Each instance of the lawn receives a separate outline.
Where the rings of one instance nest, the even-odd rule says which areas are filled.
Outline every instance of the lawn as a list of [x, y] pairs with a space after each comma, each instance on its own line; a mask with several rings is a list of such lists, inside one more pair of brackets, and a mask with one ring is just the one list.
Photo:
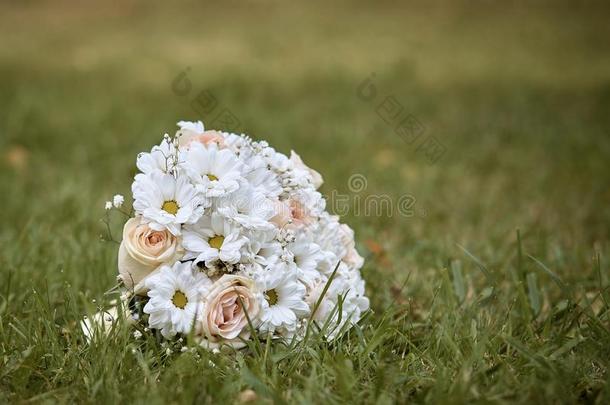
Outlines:
[[[610, 9], [602, 3], [537, 2], [531, 6], [482, 2], [416, 2], [399, 6], [388, 2], [308, 2], [298, 6], [269, 0], [202, 4], [191, 2], [172, 5], [154, 2], [90, 3], [61, 1], [13, 2], [0, 5], [0, 365], [0, 403], [244, 403], [472, 403], [608, 403], [610, 399], [610, 208]], [[331, 343], [317, 335], [297, 346], [261, 345], [237, 352], [211, 353], [202, 349], [177, 353], [151, 339], [135, 339], [128, 327], [118, 327], [109, 339], [87, 345], [78, 322], [113, 299], [118, 245], [106, 240], [104, 202], [117, 192], [130, 197], [137, 153], [149, 149], [181, 119], [203, 120], [207, 127], [245, 132], [287, 154], [293, 149], [324, 176], [323, 192], [330, 208], [355, 229], [358, 249], [366, 260], [363, 272], [372, 309], [355, 328]], [[119, 236], [123, 219], [116, 217], [109, 223], [112, 233]]]

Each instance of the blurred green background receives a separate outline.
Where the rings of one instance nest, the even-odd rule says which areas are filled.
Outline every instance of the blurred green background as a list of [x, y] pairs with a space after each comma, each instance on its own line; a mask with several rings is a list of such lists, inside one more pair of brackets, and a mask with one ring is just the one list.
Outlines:
[[[107, 260], [106, 273], [76, 272], [74, 281], [83, 289], [102, 289], [114, 280], [113, 246], [96, 244], [104, 202], [115, 193], [129, 195], [136, 154], [149, 149], [165, 132], [174, 133], [176, 120], [202, 120], [211, 129], [222, 109], [228, 109], [240, 122], [239, 130], [268, 141], [283, 153], [293, 149], [325, 177], [324, 194], [347, 193], [349, 176], [362, 173], [368, 186], [360, 195], [387, 194], [396, 202], [402, 194], [415, 197], [414, 217], [349, 216], [345, 219], [357, 230], [359, 243], [372, 238], [396, 256], [395, 271], [439, 266], [455, 253], [456, 242], [501, 260], [501, 248], [514, 240], [515, 229], [520, 229], [540, 255], [551, 254], [554, 246], [588, 256], [596, 244], [607, 248], [609, 226], [610, 90], [610, 27], [607, 8], [593, 3], [550, 3], [494, 5], [488, 2], [422, 2], [397, 5], [387, 2], [324, 2], [292, 5], [271, 1], [248, 1], [222, 4], [134, 2], [90, 4], [86, 2], [4, 2], [0, 15], [0, 147], [3, 154], [0, 184], [3, 201], [1, 238], [4, 247], [36, 237], [49, 243], [36, 244], [22, 260], [33, 261], [26, 271], [60, 281], [41, 249], [57, 249], [65, 264], [79, 260], [74, 249], [96, 260]], [[418, 140], [409, 146], [377, 113], [378, 106], [391, 95], [426, 129]], [[445, 154], [433, 165], [417, 145], [432, 136], [445, 147]], [[357, 96], [357, 87], [372, 74], [378, 96], [368, 103]], [[191, 104], [200, 92], [213, 95], [218, 106], [209, 114]], [[172, 82], [183, 72], [191, 89], [183, 96], [172, 90]], [[111, 257], [96, 257], [109, 250]]]
[[[390, 292], [409, 277], [403, 296], [422, 308], [432, 299], [437, 279], [450, 259], [468, 261], [459, 243], [500, 274], [516, 258], [516, 229], [520, 230], [524, 248], [586, 294], [594, 286], [608, 282], [607, 260], [610, 225], [610, 8], [606, 2], [505, 2], [471, 1], [371, 2], [287, 2], [261, 0], [240, 2], [99, 2], [37, 1], [3, 2], [0, 7], [0, 285], [4, 315], [32, 323], [36, 318], [23, 303], [32, 288], [44, 287], [52, 304], [61, 315], [66, 288], [82, 298], [77, 305], [83, 313], [91, 297], [98, 297], [115, 283], [117, 245], [100, 241], [104, 202], [117, 193], [129, 196], [137, 155], [176, 130], [176, 120], [203, 120], [207, 128], [230, 129], [216, 118], [226, 108], [239, 122], [239, 129], [287, 154], [292, 149], [324, 176], [323, 194], [348, 193], [351, 199], [384, 194], [396, 202], [403, 194], [414, 197], [414, 216], [355, 215], [353, 210], [343, 219], [355, 229], [358, 247], [368, 260], [364, 270], [374, 308], [380, 309], [394, 298]], [[391, 96], [426, 129], [414, 144], [408, 144], [378, 114], [379, 103]], [[444, 147], [445, 153], [434, 164], [417, 145], [432, 137]], [[214, 112], [204, 114], [192, 101], [203, 91], [218, 102]], [[358, 96], [358, 85], [371, 76], [378, 95], [368, 102]], [[547, 308], [556, 293], [549, 277], [540, 276], [540, 290]], [[350, 194], [348, 179], [354, 174], [366, 176], [367, 188]], [[183, 73], [191, 85], [185, 94], [177, 93], [172, 83]], [[603, 272], [596, 274], [592, 257], [600, 252]], [[480, 275], [474, 269], [468, 277], [474, 284]], [[75, 320], [68, 316], [59, 324], [74, 325]], [[111, 226], [120, 235], [120, 217]]]

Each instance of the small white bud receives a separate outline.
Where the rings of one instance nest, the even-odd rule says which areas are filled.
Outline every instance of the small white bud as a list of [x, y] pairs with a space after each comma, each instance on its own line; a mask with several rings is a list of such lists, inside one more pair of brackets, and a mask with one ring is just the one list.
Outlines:
[[113, 204], [115, 208], [119, 208], [123, 205], [124, 201], [124, 197], [122, 195], [118, 194], [116, 194], [113, 198]]

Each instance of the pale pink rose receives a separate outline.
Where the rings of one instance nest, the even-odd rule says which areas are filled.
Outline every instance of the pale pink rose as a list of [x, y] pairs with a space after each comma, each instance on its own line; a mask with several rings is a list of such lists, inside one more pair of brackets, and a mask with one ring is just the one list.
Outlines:
[[120, 246], [118, 260], [119, 276], [127, 288], [133, 288], [136, 293], [144, 293], [143, 281], [157, 269], [161, 264], [172, 264], [181, 258], [184, 252], [178, 239], [167, 230], [159, 231], [152, 230], [147, 224], [141, 222], [140, 217], [128, 219], [123, 230], [123, 239]]
[[183, 130], [179, 139], [179, 146], [187, 148], [193, 143], [200, 143], [206, 146], [211, 144], [215, 144], [218, 148], [222, 148], [225, 146], [224, 142], [224, 138], [220, 132], [213, 130], [208, 130], [198, 134], [192, 131]]
[[235, 347], [242, 344], [240, 338], [245, 339], [249, 338], [250, 334], [246, 312], [255, 326], [260, 309], [254, 289], [254, 282], [246, 277], [225, 274], [213, 284], [204, 301], [204, 310], [200, 318], [200, 331], [206, 338], [200, 343], [212, 348], [217, 344], [227, 344]]
[[275, 224], [279, 228], [283, 227], [290, 222], [291, 218], [291, 210], [288, 201], [274, 201], [274, 215], [270, 221]]
[[309, 211], [298, 201], [294, 199], [290, 199], [283, 201], [278, 201], [274, 203], [275, 216], [271, 218], [271, 222], [280, 228], [285, 227], [292, 227], [296, 228], [311, 224], [314, 219], [309, 213]]
[[309, 212], [305, 207], [305, 206], [298, 201], [293, 199], [289, 199], [290, 213], [293, 225], [300, 226], [307, 225], [311, 224], [314, 218], [310, 216]]
[[317, 189], [323, 184], [323, 180], [321, 175], [316, 171], [305, 165], [304, 163], [298, 154], [291, 150], [290, 161], [293, 162], [294, 166], [298, 169], [306, 171], [311, 175], [315, 189]]

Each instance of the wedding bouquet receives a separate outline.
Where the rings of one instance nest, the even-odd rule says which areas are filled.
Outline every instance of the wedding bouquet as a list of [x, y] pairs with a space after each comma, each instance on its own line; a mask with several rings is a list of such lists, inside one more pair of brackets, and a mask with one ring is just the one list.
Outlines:
[[[204, 347], [211, 348], [227, 345], [238, 348], [244, 346], [253, 333], [266, 338], [300, 339], [308, 323], [312, 323], [331, 339], [359, 320], [369, 305], [360, 271], [364, 259], [356, 252], [353, 230], [325, 211], [325, 201], [317, 190], [322, 183], [321, 175], [306, 166], [294, 151], [290, 157], [276, 151], [264, 141], [254, 141], [247, 136], [204, 129], [203, 122], [181, 122], [174, 138], [168, 135], [148, 153], [139, 153], [136, 164], [139, 171], [132, 184], [133, 204], [132, 217], [125, 223], [118, 255], [118, 277], [124, 292], [121, 296], [127, 319], [140, 325], [143, 331], [160, 334], [164, 339], [172, 339], [178, 335], [192, 337]], [[86, 335], [91, 338], [94, 328], [117, 320], [117, 309], [113, 309], [84, 320], [83, 327]], [[105, 208], [111, 209], [122, 205], [124, 199], [118, 194]]]

